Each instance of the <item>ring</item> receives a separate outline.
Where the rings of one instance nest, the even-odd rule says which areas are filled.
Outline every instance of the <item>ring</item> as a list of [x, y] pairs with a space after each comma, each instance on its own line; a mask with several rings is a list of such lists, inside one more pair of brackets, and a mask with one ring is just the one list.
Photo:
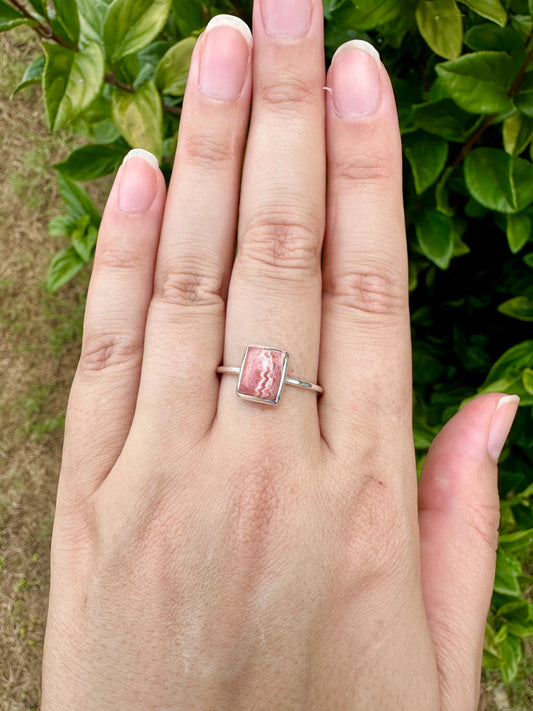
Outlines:
[[222, 365], [217, 368], [217, 374], [225, 374], [238, 375], [237, 392], [238, 396], [244, 399], [265, 404], [278, 405], [285, 384], [309, 390], [320, 396], [324, 391], [321, 386], [301, 379], [287, 376], [289, 353], [278, 349], [255, 345], [249, 345], [246, 349], [241, 367], [226, 366]]

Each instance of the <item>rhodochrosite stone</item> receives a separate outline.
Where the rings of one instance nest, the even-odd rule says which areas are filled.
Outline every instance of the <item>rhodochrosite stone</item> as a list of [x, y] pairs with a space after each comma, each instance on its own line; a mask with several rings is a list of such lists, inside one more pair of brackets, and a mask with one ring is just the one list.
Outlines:
[[240, 395], [258, 398], [267, 401], [276, 401], [281, 387], [285, 362], [287, 354], [280, 351], [252, 346], [249, 346], [241, 370], [240, 382], [238, 391]]

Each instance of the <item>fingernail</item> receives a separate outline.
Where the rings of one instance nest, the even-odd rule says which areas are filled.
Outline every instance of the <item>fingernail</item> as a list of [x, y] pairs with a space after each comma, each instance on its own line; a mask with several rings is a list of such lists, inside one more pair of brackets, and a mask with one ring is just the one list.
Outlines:
[[516, 415], [520, 400], [517, 395], [503, 396], [499, 401], [493, 415], [490, 427], [488, 442], [488, 447], [489, 455], [496, 463], [498, 461], [510, 431]]
[[313, 7], [313, 0], [262, 0], [261, 7], [265, 31], [269, 36], [288, 37], [295, 38], [303, 36], [307, 34], [311, 26], [311, 22]]
[[328, 77], [335, 109], [338, 115], [342, 117], [370, 115], [376, 112], [380, 105], [382, 96], [381, 73], [381, 62], [379, 53], [372, 45], [362, 40], [353, 40], [341, 45], [333, 57], [331, 69]]
[[132, 213], [142, 213], [148, 210], [153, 202], [157, 191], [159, 162], [152, 153], [142, 149], [134, 149], [129, 152], [124, 159], [120, 179], [118, 202], [121, 210]]
[[222, 14], [214, 17], [207, 26], [204, 34], [200, 53], [199, 89], [204, 95], [223, 100], [232, 100], [237, 98], [242, 92], [247, 76], [252, 45], [252, 34], [245, 22], [234, 16]]

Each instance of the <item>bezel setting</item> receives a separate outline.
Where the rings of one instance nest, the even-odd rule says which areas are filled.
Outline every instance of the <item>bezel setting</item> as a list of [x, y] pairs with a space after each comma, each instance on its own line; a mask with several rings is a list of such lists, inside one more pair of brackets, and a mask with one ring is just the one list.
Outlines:
[[[287, 375], [289, 356], [288, 352], [275, 348], [252, 344], [247, 346], [240, 369], [237, 387], [237, 395], [241, 398], [250, 401], [270, 405], [277, 405], [280, 401]], [[241, 392], [241, 389], [243, 377], [246, 372], [246, 368], [247, 360], [250, 354], [251, 349], [257, 349], [265, 352], [281, 354], [281, 373], [276, 395], [274, 399], [256, 396]]]

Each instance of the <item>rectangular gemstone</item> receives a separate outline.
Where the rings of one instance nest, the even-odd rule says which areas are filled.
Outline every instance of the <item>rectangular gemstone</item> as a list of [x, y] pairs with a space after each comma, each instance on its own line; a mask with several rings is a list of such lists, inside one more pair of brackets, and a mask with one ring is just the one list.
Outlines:
[[288, 354], [278, 350], [263, 348], [256, 346], [249, 346], [242, 364], [238, 391], [240, 395], [256, 398], [269, 402], [275, 402], [278, 398], [283, 384], [282, 379], [284, 374], [286, 361]]

